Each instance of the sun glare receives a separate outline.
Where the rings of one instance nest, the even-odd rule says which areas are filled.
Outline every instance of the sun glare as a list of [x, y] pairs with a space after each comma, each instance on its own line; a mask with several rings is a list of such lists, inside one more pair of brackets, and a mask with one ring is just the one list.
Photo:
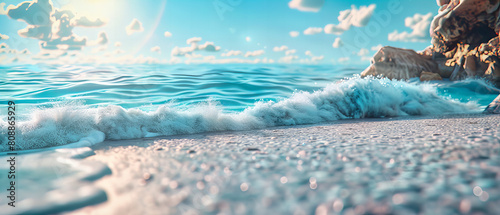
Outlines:
[[86, 16], [91, 19], [100, 19], [106, 22], [115, 18], [120, 17], [120, 12], [123, 11], [123, 2], [116, 0], [87, 0], [85, 1], [73, 1], [63, 6], [62, 9], [70, 9], [75, 12], [77, 16]]

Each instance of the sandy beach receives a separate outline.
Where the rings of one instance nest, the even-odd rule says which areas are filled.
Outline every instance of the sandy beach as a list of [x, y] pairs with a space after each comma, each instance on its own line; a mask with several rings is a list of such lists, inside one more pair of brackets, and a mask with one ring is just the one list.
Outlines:
[[104, 203], [79, 209], [70, 214], [256, 214], [270, 213], [291, 214], [328, 214], [332, 213], [355, 214], [375, 213], [418, 214], [490, 214], [500, 210], [500, 173], [500, 115], [467, 114], [426, 117], [344, 120], [324, 124], [288, 127], [277, 127], [260, 130], [210, 133], [121, 141], [107, 141], [92, 147], [96, 154], [84, 160], [97, 161], [107, 165], [113, 173], [96, 181], [94, 185], [105, 190], [108, 199]]

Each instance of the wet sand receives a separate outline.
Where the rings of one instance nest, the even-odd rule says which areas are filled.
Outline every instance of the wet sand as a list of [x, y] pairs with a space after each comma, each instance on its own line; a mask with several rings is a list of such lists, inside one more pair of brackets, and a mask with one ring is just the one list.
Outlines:
[[496, 214], [500, 212], [500, 115], [467, 114], [442, 116], [352, 120], [342, 120], [324, 124], [314, 125], [270, 128], [261, 130], [210, 133], [151, 138], [136, 140], [107, 141], [92, 147], [96, 154], [84, 160], [102, 162], [111, 169], [112, 174], [95, 181], [93, 185], [102, 188], [107, 194], [107, 202], [70, 212], [78, 214], [237, 214], [320, 214], [331, 213], [358, 214], [369, 213], [388, 214], [450, 214], [465, 213]]

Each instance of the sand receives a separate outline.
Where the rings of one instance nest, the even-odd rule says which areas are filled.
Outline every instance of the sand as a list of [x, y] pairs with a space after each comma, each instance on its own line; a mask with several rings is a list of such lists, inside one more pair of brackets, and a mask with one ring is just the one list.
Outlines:
[[500, 207], [500, 115], [468, 114], [424, 117], [347, 120], [341, 120], [330, 123], [315, 125], [270, 128], [261, 130], [210, 133], [151, 138], [122, 141], [107, 141], [92, 147], [96, 154], [84, 160], [105, 163], [113, 173], [94, 182], [94, 186], [102, 188], [107, 194], [107, 202], [72, 211], [76, 214], [238, 214], [323, 214], [340, 212], [346, 214], [378, 213], [413, 214], [445, 214], [468, 213], [499, 214]]

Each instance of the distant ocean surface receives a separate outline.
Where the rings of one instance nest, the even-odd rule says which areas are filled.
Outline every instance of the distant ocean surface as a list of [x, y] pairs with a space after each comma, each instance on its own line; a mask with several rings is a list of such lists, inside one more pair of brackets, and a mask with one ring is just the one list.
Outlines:
[[244, 65], [103, 65], [99, 66], [81, 65], [62, 66], [48, 65], [0, 66], [0, 151], [7, 151], [7, 101], [15, 101], [18, 126], [18, 150], [32, 149], [76, 143], [90, 145], [108, 139], [129, 139], [163, 135], [184, 134], [212, 131], [257, 129], [271, 126], [309, 124], [349, 118], [356, 118], [479, 112], [498, 95], [500, 91], [483, 80], [466, 80], [457, 82], [441, 81], [421, 83], [416, 79], [408, 81], [392, 81], [387, 79], [361, 78], [357, 77], [364, 67], [337, 67], [330, 65]]

